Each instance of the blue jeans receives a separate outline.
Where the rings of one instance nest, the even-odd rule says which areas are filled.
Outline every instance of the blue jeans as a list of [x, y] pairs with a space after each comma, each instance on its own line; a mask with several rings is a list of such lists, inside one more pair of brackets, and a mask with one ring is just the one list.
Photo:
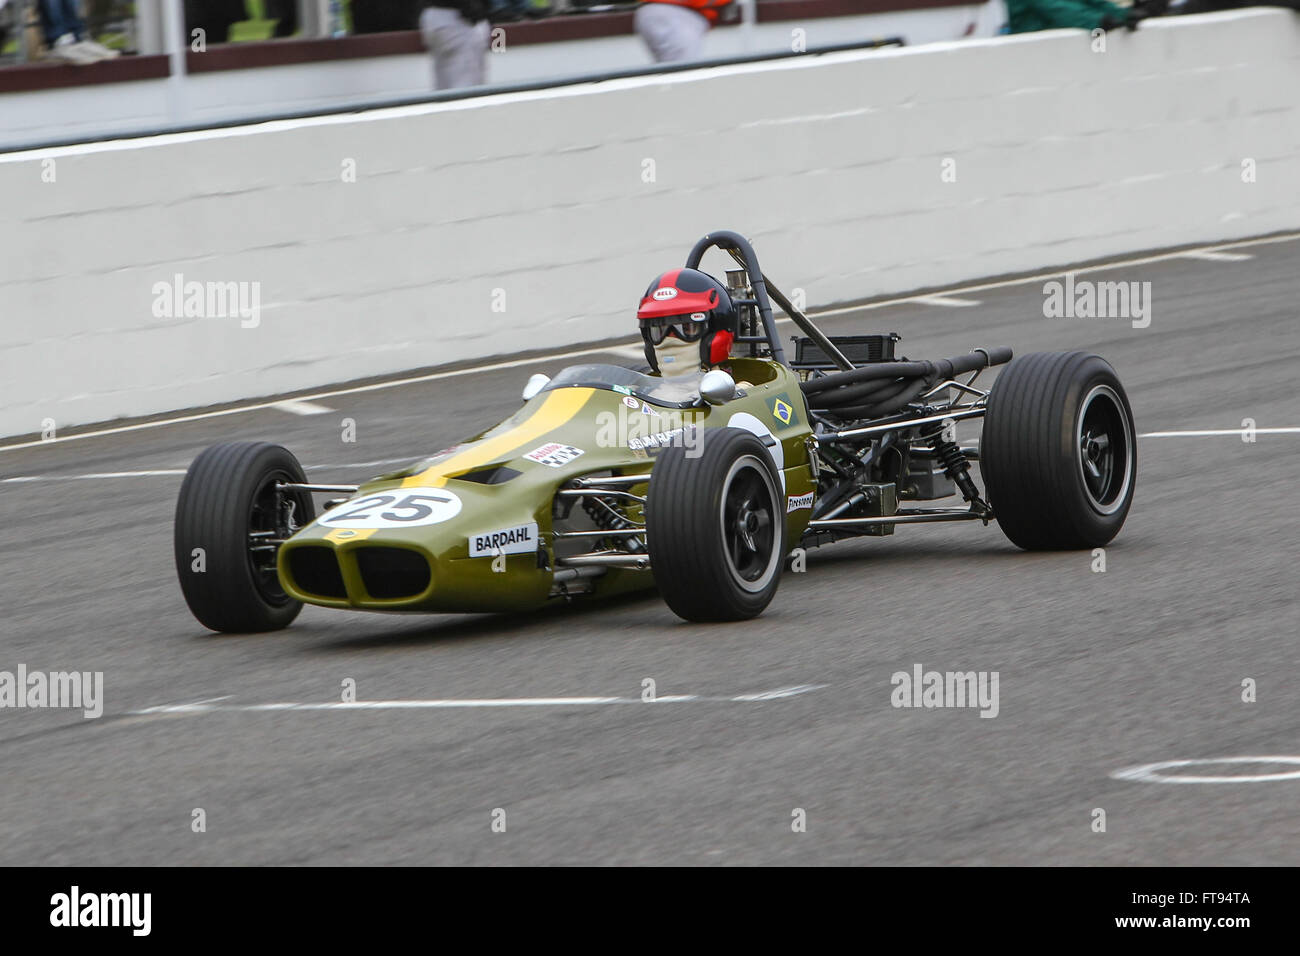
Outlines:
[[58, 38], [70, 33], [80, 40], [85, 38], [84, 24], [79, 15], [77, 0], [40, 0], [39, 10], [46, 41], [51, 47]]

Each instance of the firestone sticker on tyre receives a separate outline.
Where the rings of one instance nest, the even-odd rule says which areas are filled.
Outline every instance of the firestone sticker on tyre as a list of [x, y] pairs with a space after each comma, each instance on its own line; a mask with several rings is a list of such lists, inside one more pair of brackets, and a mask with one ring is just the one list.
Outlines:
[[537, 448], [521, 457], [551, 467], [561, 467], [584, 454], [584, 450], [571, 446], [558, 443], [548, 443]]

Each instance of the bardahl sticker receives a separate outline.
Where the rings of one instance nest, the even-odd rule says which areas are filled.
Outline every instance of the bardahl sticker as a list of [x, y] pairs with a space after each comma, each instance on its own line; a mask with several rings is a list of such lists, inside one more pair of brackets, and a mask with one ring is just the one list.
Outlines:
[[487, 532], [470, 535], [468, 539], [470, 558], [499, 555], [529, 553], [537, 550], [538, 542], [538, 526], [535, 521]]

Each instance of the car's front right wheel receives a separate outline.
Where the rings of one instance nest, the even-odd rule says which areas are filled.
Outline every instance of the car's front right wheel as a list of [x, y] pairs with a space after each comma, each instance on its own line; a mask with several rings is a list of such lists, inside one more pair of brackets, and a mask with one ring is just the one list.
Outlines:
[[777, 591], [785, 555], [785, 497], [773, 460], [758, 437], [742, 429], [726, 428], [696, 433], [701, 442], [692, 447], [672, 446], [661, 455], [653, 470], [646, 501], [647, 542], [655, 581], [670, 609], [685, 620], [696, 622], [736, 621], [755, 617], [765, 609]]
[[302, 605], [284, 592], [277, 575], [276, 558], [280, 543], [315, 517], [310, 492], [281, 490], [282, 483], [306, 483], [304, 473], [296, 458], [283, 447], [263, 442], [230, 442], [209, 447], [196, 458], [188, 470], [178, 498], [174, 529], [174, 555], [180, 586], [190, 610], [201, 624], [215, 631], [231, 633], [262, 632], [284, 628], [298, 615]]

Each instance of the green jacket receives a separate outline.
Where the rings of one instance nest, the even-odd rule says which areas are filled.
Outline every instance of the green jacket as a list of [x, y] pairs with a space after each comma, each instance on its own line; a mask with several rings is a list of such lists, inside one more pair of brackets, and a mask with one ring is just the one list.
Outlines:
[[1062, 28], [1078, 28], [1090, 30], [1100, 27], [1102, 19], [1108, 16], [1121, 23], [1129, 13], [1127, 9], [1105, 0], [1006, 0], [1010, 34]]

